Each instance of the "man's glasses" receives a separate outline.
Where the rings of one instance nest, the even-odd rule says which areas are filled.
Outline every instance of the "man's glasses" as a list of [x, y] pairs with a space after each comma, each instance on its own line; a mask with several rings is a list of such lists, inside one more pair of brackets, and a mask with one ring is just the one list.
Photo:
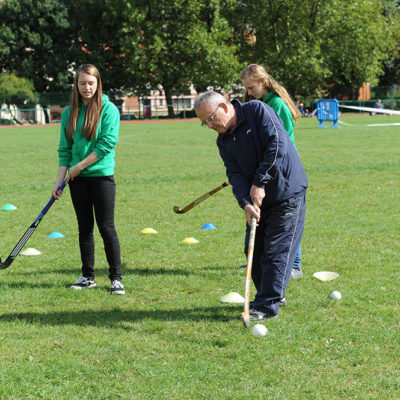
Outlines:
[[214, 112], [210, 115], [210, 117], [201, 123], [201, 126], [204, 127], [208, 125], [208, 124], [212, 122], [218, 109], [221, 106], [219, 105], [218, 105]]

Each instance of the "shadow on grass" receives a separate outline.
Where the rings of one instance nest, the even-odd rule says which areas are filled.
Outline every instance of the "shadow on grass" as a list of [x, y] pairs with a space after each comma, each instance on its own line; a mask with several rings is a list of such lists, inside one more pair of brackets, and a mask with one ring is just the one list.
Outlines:
[[214, 272], [218, 272], [229, 273], [233, 271], [235, 271], [239, 269], [238, 266], [234, 265], [235, 266], [229, 265], [219, 265], [221, 266], [215, 265], [206, 265], [199, 267], [199, 270]]
[[[121, 268], [122, 275], [137, 275], [141, 276], [164, 275], [178, 275], [187, 276], [191, 275], [191, 271], [180, 269], [174, 269], [152, 268], [143, 268], [127, 267], [126, 263], [122, 263]], [[78, 276], [81, 271], [79, 267], [78, 268], [60, 269], [48, 269], [50, 268], [26, 271], [22, 270], [12, 270], [13, 276], [21, 274], [24, 276], [52, 274], [56, 273], [69, 275], [74, 274]], [[99, 268], [95, 268], [96, 276], [108, 276], [108, 268], [101, 267]]]
[[22, 282], [6, 282], [0, 283], [0, 290], [3, 289], [23, 289], [27, 288], [32, 289], [40, 289], [44, 288], [47, 289], [54, 288], [54, 284], [45, 283], [39, 284], [21, 281]]
[[20, 313], [10, 313], [0, 315], [0, 323], [21, 321], [28, 323], [55, 326], [73, 325], [76, 326], [95, 326], [115, 328], [130, 329], [123, 324], [127, 322], [132, 323], [144, 320], [165, 321], [192, 321], [199, 322], [203, 321], [224, 322], [229, 321], [240, 315], [240, 308], [222, 306], [220, 307], [199, 308], [187, 309], [165, 310], [160, 309], [148, 311], [144, 310], [135, 310], [129, 311], [117, 309], [96, 311], [92, 310], [64, 312], [32, 313], [34, 312]]
[[188, 276], [191, 274], [189, 271], [180, 269], [163, 269], [159, 268], [155, 269], [149, 268], [137, 268], [139, 269], [134, 269], [130, 270], [130, 273], [134, 275], [146, 276], [157, 275], [179, 275]]

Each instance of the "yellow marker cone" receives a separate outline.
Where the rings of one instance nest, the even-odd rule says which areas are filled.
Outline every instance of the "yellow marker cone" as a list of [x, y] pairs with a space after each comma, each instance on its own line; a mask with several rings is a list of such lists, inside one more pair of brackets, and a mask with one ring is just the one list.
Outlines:
[[189, 244], [195, 244], [199, 243], [199, 241], [192, 237], [189, 237], [185, 238], [182, 242], [182, 243]]
[[158, 232], [152, 228], [146, 228], [142, 230], [141, 233], [146, 234], [157, 234]]

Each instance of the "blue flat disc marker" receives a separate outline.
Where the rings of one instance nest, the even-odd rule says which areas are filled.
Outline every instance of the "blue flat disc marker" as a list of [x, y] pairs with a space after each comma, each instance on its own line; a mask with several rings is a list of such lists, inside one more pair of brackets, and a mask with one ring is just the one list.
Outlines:
[[17, 207], [12, 204], [7, 204], [3, 206], [2, 209], [4, 211], [12, 211], [17, 210]]
[[211, 223], [207, 223], [200, 228], [203, 229], [213, 230], [218, 229]]
[[52, 233], [48, 235], [48, 237], [53, 239], [58, 238], [62, 238], [66, 236], [61, 233], [57, 232], [52, 232]]

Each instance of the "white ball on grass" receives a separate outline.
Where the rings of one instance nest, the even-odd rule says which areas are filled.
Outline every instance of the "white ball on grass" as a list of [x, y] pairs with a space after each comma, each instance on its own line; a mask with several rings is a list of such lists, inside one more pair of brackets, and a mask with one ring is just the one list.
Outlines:
[[252, 327], [252, 334], [256, 337], [264, 337], [267, 333], [267, 328], [265, 325], [261, 324], [257, 324]]
[[340, 292], [338, 291], [333, 291], [331, 294], [331, 298], [336, 300], [340, 300], [342, 296]]

